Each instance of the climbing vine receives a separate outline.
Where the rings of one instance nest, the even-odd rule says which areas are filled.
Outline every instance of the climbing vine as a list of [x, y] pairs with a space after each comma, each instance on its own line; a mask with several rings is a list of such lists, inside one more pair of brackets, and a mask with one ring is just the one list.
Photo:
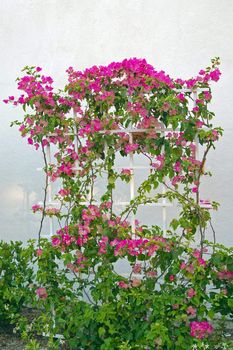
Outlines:
[[[38, 235], [38, 247], [35, 253], [38, 269], [36, 280], [32, 287], [31, 304], [38, 303], [45, 309], [44, 315], [35, 320], [31, 333], [43, 331], [51, 335], [50, 342], [52, 347], [61, 346], [54, 336], [57, 332], [63, 334], [65, 345], [72, 349], [190, 349], [197, 345], [201, 349], [214, 342], [221, 329], [214, 320], [217, 313], [223, 321], [227, 315], [232, 317], [232, 303], [228, 301], [232, 292], [232, 251], [217, 244], [215, 231], [211, 222], [210, 211], [218, 209], [218, 203], [201, 198], [201, 179], [211, 175], [205, 166], [208, 155], [222, 134], [222, 129], [213, 125], [214, 113], [208, 109], [212, 98], [210, 83], [219, 81], [221, 74], [218, 67], [219, 59], [213, 59], [210, 67], [200, 71], [197, 77], [186, 80], [173, 79], [162, 71], [158, 72], [144, 60], [133, 58], [99, 67], [95, 66], [83, 71], [76, 71], [71, 67], [67, 69], [68, 81], [64, 90], [54, 91], [52, 77], [42, 75], [41, 67], [24, 67], [25, 75], [18, 79], [18, 88], [23, 94], [18, 98], [11, 96], [4, 102], [23, 107], [24, 119], [13, 122], [31, 146], [43, 152], [45, 179], [45, 195], [43, 205], [33, 204], [33, 212], [42, 214]], [[133, 167], [119, 169], [115, 161], [121, 157], [130, 157], [138, 154], [144, 158], [149, 168], [148, 176], [139, 186], [135, 197], [119, 213], [115, 211], [117, 181], [129, 183], [134, 173]], [[137, 212], [140, 205], [161, 203], [164, 199], [169, 202], [179, 204], [179, 216], [172, 219], [166, 232], [156, 223], [150, 227], [137, 220]], [[46, 216], [55, 217], [60, 227], [49, 242], [42, 238], [44, 233], [43, 223]], [[52, 207], [48, 200], [47, 195], [49, 183], [58, 181], [61, 189], [53, 196], [58, 205]], [[95, 186], [99, 178], [106, 179], [103, 193], [96, 199]], [[117, 269], [117, 264], [122, 261], [128, 265], [129, 275], [121, 275]], [[207, 228], [213, 232], [213, 242], [207, 242], [205, 236]], [[53, 149], [52, 160], [47, 158], [46, 147]], [[197, 158], [197, 145], [200, 149]]]

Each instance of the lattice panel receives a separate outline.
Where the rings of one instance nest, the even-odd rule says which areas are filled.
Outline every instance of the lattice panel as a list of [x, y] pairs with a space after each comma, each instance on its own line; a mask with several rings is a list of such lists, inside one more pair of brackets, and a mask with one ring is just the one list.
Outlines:
[[[127, 158], [128, 160], [128, 166], [123, 165], [123, 166], [118, 165], [113, 167], [115, 169], [121, 169], [126, 167], [131, 170], [131, 178], [129, 184], [129, 194], [130, 200], [134, 199], [136, 195], [135, 176], [135, 170], [143, 170], [148, 171], [153, 168], [147, 165], [135, 165], [135, 156], [132, 151]], [[168, 221], [167, 208], [173, 206], [173, 205], [164, 198], [158, 203], [148, 203], [143, 205], [146, 206], [154, 207], [155, 210], [160, 207], [162, 210], [162, 228], [165, 234], [168, 226]], [[108, 130], [108, 133], [117, 133], [121, 132], [129, 134], [129, 144], [134, 144], [134, 133], [146, 133], [152, 129], [136, 129], [129, 125], [129, 128], [121, 129]], [[176, 89], [177, 92], [190, 92], [192, 100], [192, 107], [190, 104], [190, 108], [195, 107], [198, 94], [203, 91], [208, 91], [208, 89], [203, 89], [203, 88], [196, 91], [192, 91], [191, 89]], [[47, 192], [47, 201], [46, 206], [52, 206], [56, 207], [60, 203], [53, 200], [52, 191], [52, 183], [53, 182], [49, 181]], [[49, 217], [49, 234], [42, 236], [48, 238], [55, 234], [54, 225], [54, 221], [52, 217]], [[156, 132], [165, 135], [170, 131], [175, 131], [179, 132], [179, 129], [174, 130], [171, 128], [161, 129], [163, 128], [156, 129], [155, 127]], [[119, 206], [124, 207], [130, 204], [130, 201], [122, 201], [121, 200], [113, 202], [114, 206]], [[50, 145], [46, 145], [46, 154], [48, 163], [51, 163], [51, 154]], [[131, 214], [131, 220], [132, 232], [135, 233], [135, 215]], [[78, 159], [75, 164], [75, 170], [81, 170]], [[198, 139], [196, 139], [196, 154], [195, 156], [198, 160]], [[75, 149], [78, 154], [78, 141], [76, 136], [75, 138]], [[162, 192], [163, 194], [167, 191], [164, 185], [162, 185]], [[77, 130], [74, 122], [74, 135], [77, 135]], [[77, 115], [74, 111], [73, 115], [75, 121]], [[81, 202], [84, 204], [89, 204], [88, 200], [85, 202]], [[105, 152], [107, 152], [107, 143], [105, 147]], [[100, 133], [105, 133], [105, 130], [101, 130]], [[100, 203], [98, 201], [94, 203], [97, 205]], [[205, 207], [205, 204], [202, 204], [202, 207]], [[38, 168], [38, 170], [42, 170], [42, 168]], [[37, 204], [42, 204], [42, 201]], [[53, 134], [49, 135], [53, 137]]]

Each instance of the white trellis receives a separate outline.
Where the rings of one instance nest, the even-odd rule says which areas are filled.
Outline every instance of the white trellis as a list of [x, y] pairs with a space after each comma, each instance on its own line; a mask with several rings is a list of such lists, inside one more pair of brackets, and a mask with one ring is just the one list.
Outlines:
[[[134, 199], [136, 195], [135, 176], [135, 169], [149, 170], [154, 168], [150, 166], [141, 166], [135, 165], [134, 157], [134, 153], [130, 151], [129, 158], [129, 165], [127, 168], [131, 170], [131, 175], [129, 184], [130, 186], [130, 200]], [[160, 203], [149, 203], [143, 204], [144, 206], [161, 207], [162, 209], [162, 215], [163, 231], [166, 232], [167, 228], [167, 208], [173, 206], [173, 204], [168, 202], [165, 196]], [[106, 130], [110, 133], [127, 133], [129, 136], [129, 144], [133, 144], [134, 133], [146, 133], [154, 129], [138, 129], [130, 127], [128, 128], [122, 129]], [[47, 195], [47, 199], [46, 206], [56, 206], [60, 204], [60, 203], [53, 200], [52, 195], [52, 181], [48, 179]], [[202, 88], [195, 91], [188, 89], [176, 89], [177, 92], [190, 92], [192, 96], [193, 100], [193, 107], [195, 107], [198, 94], [198, 92], [209, 91], [208, 89]], [[52, 217], [49, 217], [49, 235], [41, 235], [45, 238], [50, 238], [55, 234], [54, 229], [54, 222]], [[74, 121], [74, 133], [67, 134], [76, 136], [74, 140], [75, 146], [75, 150], [78, 154], [78, 143], [76, 123]], [[156, 132], [165, 135], [166, 132], [173, 131], [179, 131], [179, 129], [175, 130], [171, 128], [155, 128]], [[51, 163], [51, 148], [49, 143], [46, 147], [46, 155], [48, 163]], [[131, 219], [131, 225], [133, 235], [135, 232], [135, 216], [136, 215], [132, 214]], [[131, 203], [128, 201], [118, 201], [113, 204], [121, 206], [126, 206]], [[198, 140], [197, 137], [195, 141], [196, 147], [196, 152], [195, 156], [198, 160]], [[75, 162], [75, 170], [83, 170], [79, 165], [78, 159]], [[63, 340], [65, 337], [61, 334], [56, 334], [56, 338]], [[163, 194], [167, 191], [165, 187], [162, 183], [162, 192]], [[124, 166], [114, 166], [113, 169], [122, 169]], [[77, 115], [75, 111], [73, 113], [74, 120], [76, 119]], [[122, 273], [122, 276], [128, 277], [128, 273]], [[105, 152], [108, 151], [106, 143], [105, 145]], [[88, 200], [87, 202], [81, 202], [84, 204], [89, 204]], [[49, 335], [43, 332], [43, 336], [47, 336]], [[105, 130], [101, 130], [100, 133], [105, 133]], [[56, 136], [55, 134], [51, 134], [48, 136]], [[96, 205], [100, 204], [100, 202], [95, 202]], [[205, 203], [200, 206], [205, 207]], [[42, 170], [42, 168], [38, 168], [37, 170]], [[43, 204], [43, 202], [39, 202], [38, 204]], [[54, 312], [53, 308], [52, 310], [53, 314]]]
[[[111, 130], [107, 130], [108, 133], [127, 133], [129, 136], [129, 144], [133, 144], [134, 137], [134, 133], [146, 133], [152, 130], [156, 130], [157, 133], [164, 135], [170, 131], [175, 131], [179, 132], [179, 129], [173, 130], [172, 128], [168, 128], [142, 129], [138, 129], [130, 127], [128, 128], [117, 129]], [[135, 165], [134, 156], [133, 152], [130, 152], [129, 157], [129, 166], [126, 167], [131, 170], [131, 176], [129, 184], [130, 200], [134, 199], [136, 195], [135, 176], [135, 170], [138, 169], [146, 170], [155, 168], [148, 166], [139, 166]], [[160, 203], [147, 203], [142, 205], [146, 206], [161, 207], [162, 209], [162, 223], [163, 231], [166, 232], [167, 228], [167, 208], [173, 206], [173, 204], [167, 201], [165, 196]], [[175, 89], [176, 92], [187, 92], [191, 93], [193, 101], [192, 107], [195, 107], [198, 93], [205, 91], [210, 91], [206, 88], [200, 88], [195, 91], [191, 89]], [[53, 200], [52, 195], [52, 181], [48, 178], [47, 199], [46, 206], [56, 206], [60, 204], [60, 203]], [[54, 222], [52, 217], [49, 217], [49, 234], [41, 236], [48, 238], [55, 234], [54, 229]], [[46, 147], [46, 156], [49, 163], [51, 163], [51, 156], [50, 143]], [[115, 201], [114, 205], [122, 206], [126, 206], [130, 204], [130, 201]], [[135, 216], [133, 213], [131, 216], [131, 225], [133, 235], [135, 232]], [[76, 136], [74, 141], [75, 145], [75, 150], [78, 154], [78, 140]], [[198, 140], [197, 137], [195, 142], [196, 146], [196, 154], [195, 156], [198, 160]], [[72, 135], [77, 136], [76, 122], [74, 125], [74, 133], [68, 133], [68, 135]], [[82, 170], [77, 159], [75, 165], [75, 170]], [[124, 166], [114, 166], [113, 169], [122, 169]], [[164, 185], [162, 183], [162, 193], [164, 194], [166, 190]], [[73, 113], [74, 120], [76, 119], [77, 115], [75, 111]], [[206, 207], [205, 203], [200, 205], [203, 207]], [[101, 130], [100, 133], [105, 133], [105, 130]], [[89, 202], [81, 202], [84, 204], [89, 204]], [[51, 134], [48, 136], [55, 136], [55, 134]], [[94, 204], [101, 204], [98, 201]], [[107, 152], [107, 148], [105, 148], [105, 152]], [[42, 168], [38, 168], [38, 170], [42, 170]], [[37, 204], [42, 204], [42, 201]]]

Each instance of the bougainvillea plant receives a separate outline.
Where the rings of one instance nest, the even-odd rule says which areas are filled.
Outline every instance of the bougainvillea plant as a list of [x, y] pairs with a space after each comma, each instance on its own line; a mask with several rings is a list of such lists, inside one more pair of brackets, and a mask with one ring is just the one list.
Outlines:
[[[22, 93], [18, 99], [11, 95], [5, 102], [16, 106], [21, 105], [25, 113], [23, 120], [14, 122], [30, 145], [44, 154], [45, 192], [43, 205], [35, 204], [32, 208], [33, 212], [42, 214], [34, 262], [37, 266], [34, 282], [27, 297], [27, 303], [40, 309], [40, 315], [28, 326], [21, 318], [21, 327], [27, 335], [43, 333], [49, 335], [49, 348], [88, 349], [204, 349], [214, 343], [223, 332], [218, 321], [232, 316], [232, 294], [233, 264], [232, 249], [217, 245], [214, 228], [211, 222], [210, 210], [217, 209], [218, 203], [201, 198], [201, 178], [210, 174], [205, 167], [207, 156], [222, 134], [222, 129], [213, 125], [214, 113], [208, 109], [212, 98], [210, 83], [220, 80], [219, 58], [212, 59], [212, 65], [199, 73], [197, 77], [186, 80], [170, 78], [164, 71], [158, 72], [144, 60], [133, 58], [99, 67], [95, 66], [83, 71], [76, 71], [71, 67], [67, 70], [68, 81], [63, 91], [54, 92], [52, 78], [42, 74], [40, 67], [24, 67], [25, 75], [18, 79], [18, 88]], [[121, 157], [130, 157], [134, 154], [140, 154], [147, 162], [150, 169], [147, 178], [139, 185], [136, 195], [120, 213], [115, 211], [117, 181], [129, 183], [134, 173], [133, 167], [119, 169], [115, 161]], [[178, 204], [179, 216], [172, 219], [166, 232], [156, 223], [149, 227], [135, 219], [140, 205], [160, 203], [164, 200]], [[46, 216], [55, 217], [60, 227], [49, 242], [41, 237], [44, 233], [43, 223]], [[58, 182], [60, 187], [53, 199], [58, 203], [54, 207], [48, 201], [48, 187], [50, 182]], [[95, 195], [95, 185], [99, 178], [106, 179], [104, 191], [98, 199]], [[116, 265], [122, 261], [128, 264], [130, 270], [128, 274], [119, 274]], [[213, 232], [213, 242], [206, 242], [205, 235], [207, 228]], [[47, 158], [46, 147], [54, 150], [52, 160]]]

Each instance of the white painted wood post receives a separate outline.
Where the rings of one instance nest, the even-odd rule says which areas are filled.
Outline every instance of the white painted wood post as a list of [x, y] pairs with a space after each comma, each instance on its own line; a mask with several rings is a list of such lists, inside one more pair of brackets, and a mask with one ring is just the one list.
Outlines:
[[[135, 180], [134, 163], [134, 156], [133, 152], [130, 152], [129, 157], [129, 162], [131, 174], [130, 181], [130, 200], [134, 200], [135, 196]], [[131, 223], [133, 237], [135, 234], [135, 215], [132, 211], [131, 216]], [[129, 134], [129, 144], [132, 145], [133, 143], [133, 134], [131, 131]]]
[[[52, 201], [52, 182], [48, 176], [47, 198], [46, 205], [46, 207], [48, 202], [50, 204]], [[54, 228], [53, 217], [51, 216], [49, 216], [49, 235], [51, 238], [54, 234]], [[51, 162], [51, 153], [50, 144], [46, 145], [46, 153], [47, 163], [50, 164]]]

